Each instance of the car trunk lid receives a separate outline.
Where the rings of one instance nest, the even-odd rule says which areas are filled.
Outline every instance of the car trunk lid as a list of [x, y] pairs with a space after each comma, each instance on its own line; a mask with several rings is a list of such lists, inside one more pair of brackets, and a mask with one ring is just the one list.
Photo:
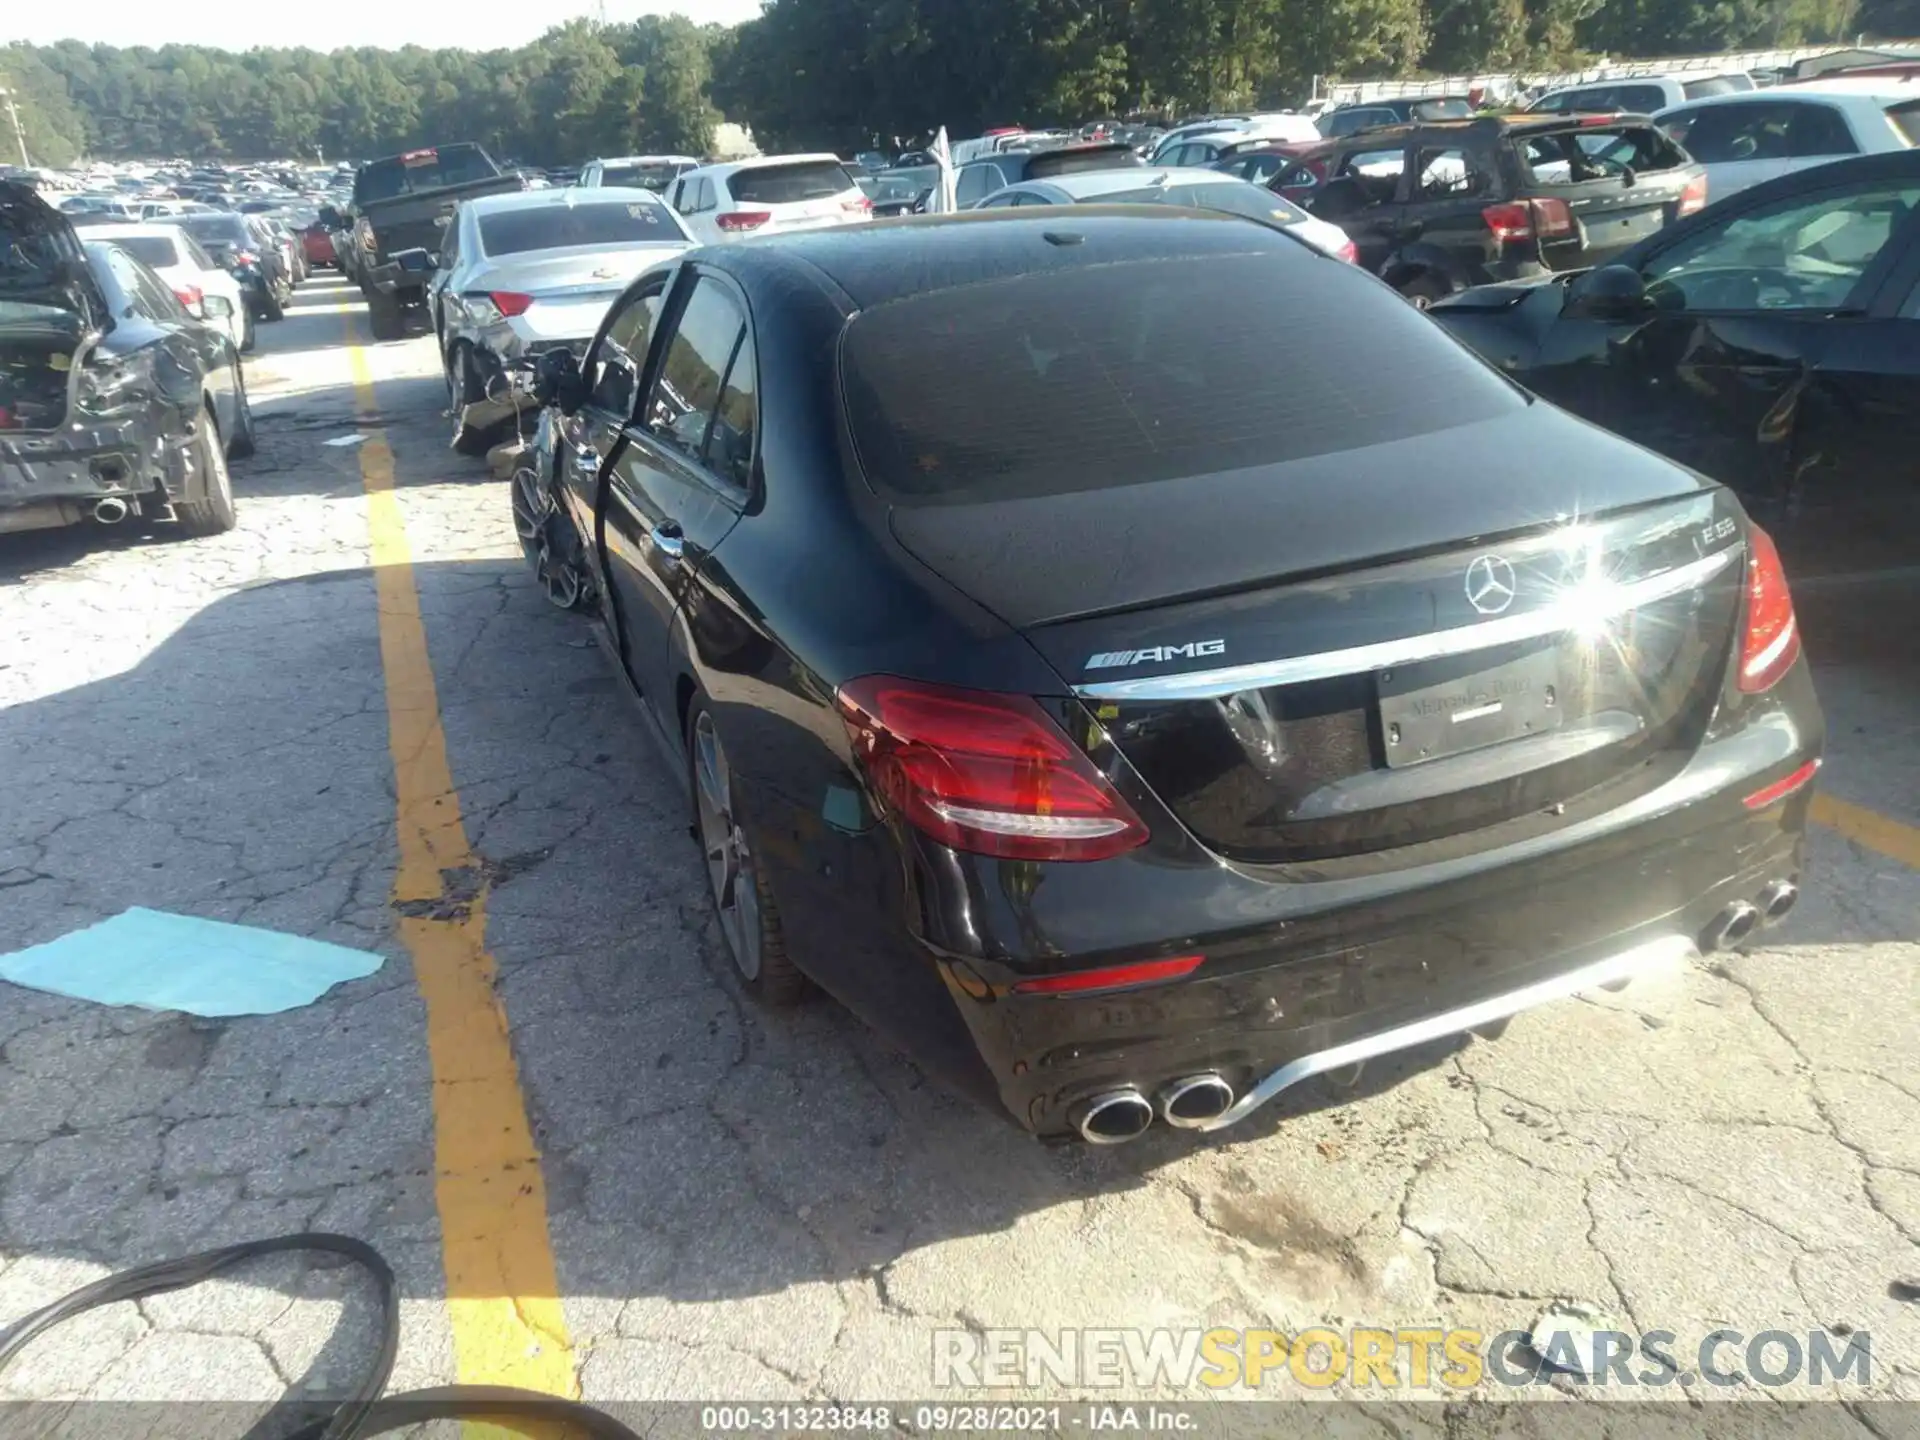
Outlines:
[[1738, 511], [1724, 492], [1703, 491], [1513, 534], [1483, 536], [1411, 558], [1368, 563], [1228, 594], [1032, 628], [1028, 638], [1067, 677], [1136, 771], [1199, 841], [1225, 856], [1252, 863], [1316, 861], [1396, 850], [1544, 813], [1608, 784], [1654, 783], [1662, 759], [1691, 753], [1711, 714], [1731, 651], [1742, 580]]

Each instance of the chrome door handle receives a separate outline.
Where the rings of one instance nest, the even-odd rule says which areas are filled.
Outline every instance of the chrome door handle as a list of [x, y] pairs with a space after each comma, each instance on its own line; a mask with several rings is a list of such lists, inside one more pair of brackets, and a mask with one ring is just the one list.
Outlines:
[[685, 543], [684, 536], [677, 522], [668, 520], [654, 526], [651, 532], [652, 541], [659, 553], [671, 562], [678, 562], [682, 559]]

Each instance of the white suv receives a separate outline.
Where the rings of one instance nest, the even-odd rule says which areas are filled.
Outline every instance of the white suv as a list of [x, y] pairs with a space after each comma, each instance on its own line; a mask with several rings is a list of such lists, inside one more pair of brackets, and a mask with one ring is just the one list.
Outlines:
[[673, 184], [668, 198], [699, 244], [725, 243], [752, 235], [809, 230], [871, 219], [871, 202], [842, 162], [832, 153], [765, 157], [702, 167], [683, 173]]

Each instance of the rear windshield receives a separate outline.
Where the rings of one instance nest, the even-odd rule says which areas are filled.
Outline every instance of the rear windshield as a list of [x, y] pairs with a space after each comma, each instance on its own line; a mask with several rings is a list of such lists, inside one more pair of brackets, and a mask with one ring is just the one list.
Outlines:
[[354, 203], [363, 205], [404, 195], [488, 179], [501, 173], [484, 152], [474, 145], [452, 145], [437, 149], [424, 149], [371, 163], [357, 172], [354, 184]]
[[1028, 161], [1027, 178], [1033, 178], [1123, 168], [1144, 168], [1144, 161], [1128, 147], [1102, 147], [1083, 150], [1056, 150], [1035, 155]]
[[1630, 168], [1636, 175], [1668, 170], [1687, 163], [1687, 156], [1658, 128], [1646, 125], [1584, 125], [1576, 130], [1563, 130], [1527, 136], [1521, 150], [1534, 180], [1547, 184], [1563, 184], [1623, 178]]
[[1286, 225], [1298, 223], [1308, 218], [1304, 211], [1264, 188], [1242, 181], [1223, 181], [1218, 182], [1183, 184], [1127, 190], [1086, 197], [1089, 201], [1105, 204], [1161, 204], [1225, 212], [1272, 224]]
[[122, 237], [109, 237], [114, 244], [151, 268], [164, 269], [181, 263], [175, 242], [170, 238], [159, 236], [126, 236]]
[[625, 202], [543, 206], [483, 216], [479, 223], [482, 249], [489, 257], [565, 247], [639, 245], [680, 241], [687, 237], [675, 218], [662, 204], [642, 199]]
[[1424, 120], [1463, 118], [1471, 116], [1473, 112], [1471, 104], [1463, 98], [1446, 98], [1419, 102], [1410, 107], [1409, 113], [1412, 118]]
[[686, 166], [673, 163], [650, 163], [646, 164], [610, 165], [603, 167], [600, 184], [613, 187], [636, 187], [661, 192]]
[[1721, 76], [1685, 82], [1681, 88], [1686, 99], [1695, 99], [1717, 95], [1750, 91], [1755, 88], [1747, 77], [1738, 78]]
[[180, 217], [179, 223], [201, 243], [246, 245], [254, 239], [244, 223], [238, 216], [217, 214], [204, 216], [190, 215]]
[[829, 198], [857, 188], [849, 171], [840, 163], [832, 161], [810, 161], [752, 168], [734, 173], [727, 180], [727, 189], [734, 200], [745, 203], [770, 204], [796, 203]]
[[842, 393], [864, 472], [874, 489], [902, 504], [954, 503], [1095, 490], [1291, 461], [1469, 424], [1518, 409], [1527, 402], [1406, 304], [1362, 275], [1294, 251], [1104, 264], [935, 291], [868, 310], [850, 321], [842, 350]]

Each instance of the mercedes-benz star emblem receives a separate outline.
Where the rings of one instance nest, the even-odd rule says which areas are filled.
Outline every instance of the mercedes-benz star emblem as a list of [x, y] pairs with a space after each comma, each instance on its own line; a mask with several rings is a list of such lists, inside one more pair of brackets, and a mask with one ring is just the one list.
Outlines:
[[1500, 614], [1509, 608], [1517, 592], [1517, 577], [1511, 564], [1498, 555], [1487, 554], [1476, 558], [1468, 566], [1465, 576], [1465, 590], [1469, 602], [1477, 612], [1486, 615]]

